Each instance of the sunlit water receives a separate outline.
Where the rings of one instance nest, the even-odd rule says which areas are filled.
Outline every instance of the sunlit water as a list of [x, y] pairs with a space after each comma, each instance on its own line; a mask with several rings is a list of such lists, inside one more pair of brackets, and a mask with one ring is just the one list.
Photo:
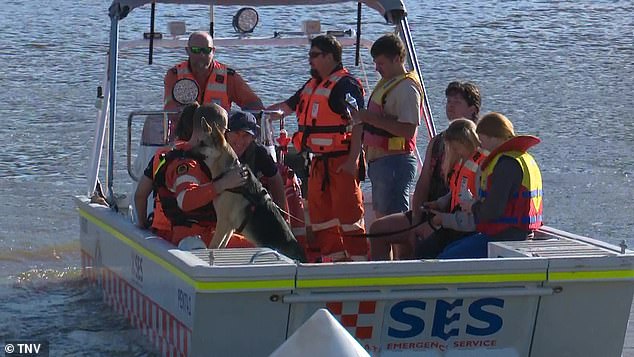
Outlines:
[[[634, 122], [632, 101], [634, 70], [634, 4], [629, 1], [516, 1], [512, 2], [468, 1], [408, 1], [408, 12], [437, 127], [445, 128], [443, 89], [452, 79], [471, 79], [480, 85], [483, 92], [483, 111], [502, 111], [512, 119], [518, 132], [539, 135], [544, 142], [532, 150], [542, 169], [545, 191], [545, 219], [548, 225], [614, 243], [625, 240], [633, 244], [634, 223], [632, 219]], [[5, 0], [0, 18], [0, 137], [6, 145], [0, 152], [0, 269], [4, 281], [0, 286], [0, 340], [28, 338], [49, 340], [53, 355], [87, 355], [142, 356], [154, 353], [122, 318], [112, 315], [98, 296], [80, 277], [80, 269], [77, 216], [71, 196], [85, 192], [85, 170], [94, 134], [96, 86], [101, 85], [108, 35], [107, 0], [84, 2], [61, 0], [51, 7], [46, 3]], [[248, 79], [267, 104], [287, 98], [306, 80], [306, 48], [276, 49], [249, 48], [245, 49], [219, 49], [219, 58], [225, 58]], [[133, 109], [159, 109], [162, 98], [162, 77], [166, 69], [183, 58], [183, 53], [156, 52], [154, 66], [141, 66], [147, 59], [145, 53], [124, 53], [120, 72], [133, 71], [120, 78], [120, 101], [128, 107], [118, 114], [121, 120]], [[259, 9], [262, 21], [256, 35], [271, 36], [274, 30], [295, 31], [303, 18], [320, 17], [324, 28], [341, 30], [354, 27], [355, 3], [338, 10], [331, 6], [312, 7], [309, 12], [294, 7], [281, 12], [270, 8]], [[204, 28], [209, 14], [204, 7], [186, 10], [168, 4], [158, 6], [157, 30], [165, 31], [166, 20], [185, 19], [190, 28]], [[138, 38], [149, 26], [149, 12], [146, 8], [134, 11], [122, 24], [122, 38]], [[366, 10], [364, 32], [371, 40], [390, 30], [379, 16]], [[232, 36], [231, 17], [237, 8], [216, 10], [217, 36]], [[117, 148], [117, 183], [125, 182], [123, 139]], [[370, 60], [365, 60], [370, 86], [376, 81]], [[125, 120], [118, 121], [119, 139], [124, 138]], [[118, 190], [128, 190], [127, 185], [117, 184]], [[354, 72], [363, 76], [363, 68], [355, 68]], [[338, 14], [329, 20], [322, 14]], [[348, 50], [347, 62], [352, 58], [352, 50]]]

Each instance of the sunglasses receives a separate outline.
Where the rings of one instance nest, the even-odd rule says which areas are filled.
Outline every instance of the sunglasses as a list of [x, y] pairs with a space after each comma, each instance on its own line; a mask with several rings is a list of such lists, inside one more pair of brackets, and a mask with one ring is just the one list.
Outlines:
[[313, 59], [316, 58], [321, 55], [325, 55], [325, 52], [313, 51], [312, 51], [308, 53], [309, 58]]
[[207, 55], [211, 53], [214, 49], [213, 47], [204, 47], [192, 46], [188, 49], [190, 49], [191, 53], [196, 54], [200, 54], [202, 53]]

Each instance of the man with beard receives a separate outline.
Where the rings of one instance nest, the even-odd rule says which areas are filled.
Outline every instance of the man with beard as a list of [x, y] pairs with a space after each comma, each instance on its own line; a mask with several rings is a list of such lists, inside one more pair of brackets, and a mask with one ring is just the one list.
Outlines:
[[334, 37], [321, 35], [312, 39], [310, 49], [308, 53], [311, 77], [292, 97], [283, 102], [272, 105], [268, 109], [280, 109], [286, 116], [295, 110], [298, 120], [298, 132], [293, 135], [293, 143], [299, 152], [312, 156], [307, 197], [310, 222], [307, 226], [307, 237], [309, 249], [318, 250], [322, 261], [334, 261], [367, 260], [368, 248], [366, 239], [362, 236], [364, 232], [362, 195], [359, 183], [358, 167], [361, 148], [360, 141], [362, 126], [353, 126], [346, 101], [347, 94], [355, 99], [360, 108], [364, 106], [363, 88], [359, 80], [355, 78], [342, 66], [342, 46]]
[[190, 35], [186, 49], [188, 60], [180, 63], [167, 71], [164, 80], [164, 110], [178, 110], [183, 106], [192, 102], [196, 101], [202, 105], [212, 103], [216, 103], [229, 112], [233, 102], [243, 109], [259, 110], [263, 108], [262, 102], [245, 81], [236, 71], [224, 64], [214, 59], [215, 49], [212, 37], [206, 32], [195, 32]]

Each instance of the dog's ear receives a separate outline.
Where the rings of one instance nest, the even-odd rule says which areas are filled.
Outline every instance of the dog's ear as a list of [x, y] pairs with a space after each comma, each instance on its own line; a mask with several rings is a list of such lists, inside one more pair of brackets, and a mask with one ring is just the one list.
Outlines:
[[[209, 124], [204, 116], [202, 116], [200, 120], [201, 120], [201, 127], [206, 134], [211, 134], [213, 130], [212, 131], [212, 127]], [[215, 126], [215, 123], [214, 124]]]
[[214, 143], [217, 147], [220, 147], [225, 146], [226, 142], [225, 138], [220, 128], [217, 123], [213, 122], [210, 135]]

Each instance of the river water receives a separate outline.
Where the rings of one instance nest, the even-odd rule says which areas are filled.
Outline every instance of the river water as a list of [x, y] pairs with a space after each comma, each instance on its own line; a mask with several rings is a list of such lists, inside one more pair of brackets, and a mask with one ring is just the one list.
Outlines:
[[[630, 1], [417, 1], [406, 2], [436, 125], [441, 130], [447, 125], [444, 115], [444, 86], [453, 79], [470, 79], [480, 84], [483, 94], [483, 110], [504, 112], [514, 122], [517, 132], [537, 135], [544, 141], [533, 150], [544, 177], [546, 223], [555, 227], [617, 244], [622, 240], [634, 245], [632, 212], [634, 161], [630, 148], [634, 145], [633, 95], [634, 91], [634, 4]], [[72, 196], [86, 192], [86, 169], [94, 134], [96, 86], [101, 84], [109, 30], [108, 0], [79, 2], [67, 0], [43, 3], [20, 0], [5, 0], [0, 18], [0, 118], [0, 138], [7, 144], [0, 154], [0, 341], [31, 338], [50, 341], [51, 356], [151, 356], [155, 353], [122, 318], [115, 317], [80, 277], [78, 222]], [[219, 49], [219, 58], [225, 58], [246, 77], [267, 104], [287, 98], [306, 78], [306, 49]], [[156, 52], [154, 66], [142, 66], [147, 54], [124, 52], [120, 72], [132, 71], [120, 79], [120, 102], [128, 107], [118, 115], [123, 120], [132, 109], [160, 109], [162, 97], [162, 75], [171, 65], [184, 58], [184, 52]], [[271, 36], [274, 30], [296, 31], [303, 19], [321, 18], [322, 28], [342, 30], [354, 27], [355, 3], [341, 9], [331, 6], [277, 10], [261, 7], [257, 36]], [[157, 31], [166, 31], [167, 20], [186, 20], [189, 28], [205, 28], [209, 13], [204, 6], [186, 10], [172, 5], [159, 5]], [[149, 28], [149, 10], [142, 7], [122, 22], [122, 38], [139, 38]], [[371, 40], [390, 30], [374, 11], [365, 11], [363, 32]], [[216, 10], [217, 36], [232, 36], [231, 17], [238, 7]], [[123, 165], [125, 149], [121, 139], [117, 148], [117, 190], [129, 190]], [[376, 80], [370, 61], [365, 62], [371, 87]], [[118, 129], [125, 129], [125, 121], [119, 120]], [[119, 131], [118, 138], [125, 138], [125, 131]]]

